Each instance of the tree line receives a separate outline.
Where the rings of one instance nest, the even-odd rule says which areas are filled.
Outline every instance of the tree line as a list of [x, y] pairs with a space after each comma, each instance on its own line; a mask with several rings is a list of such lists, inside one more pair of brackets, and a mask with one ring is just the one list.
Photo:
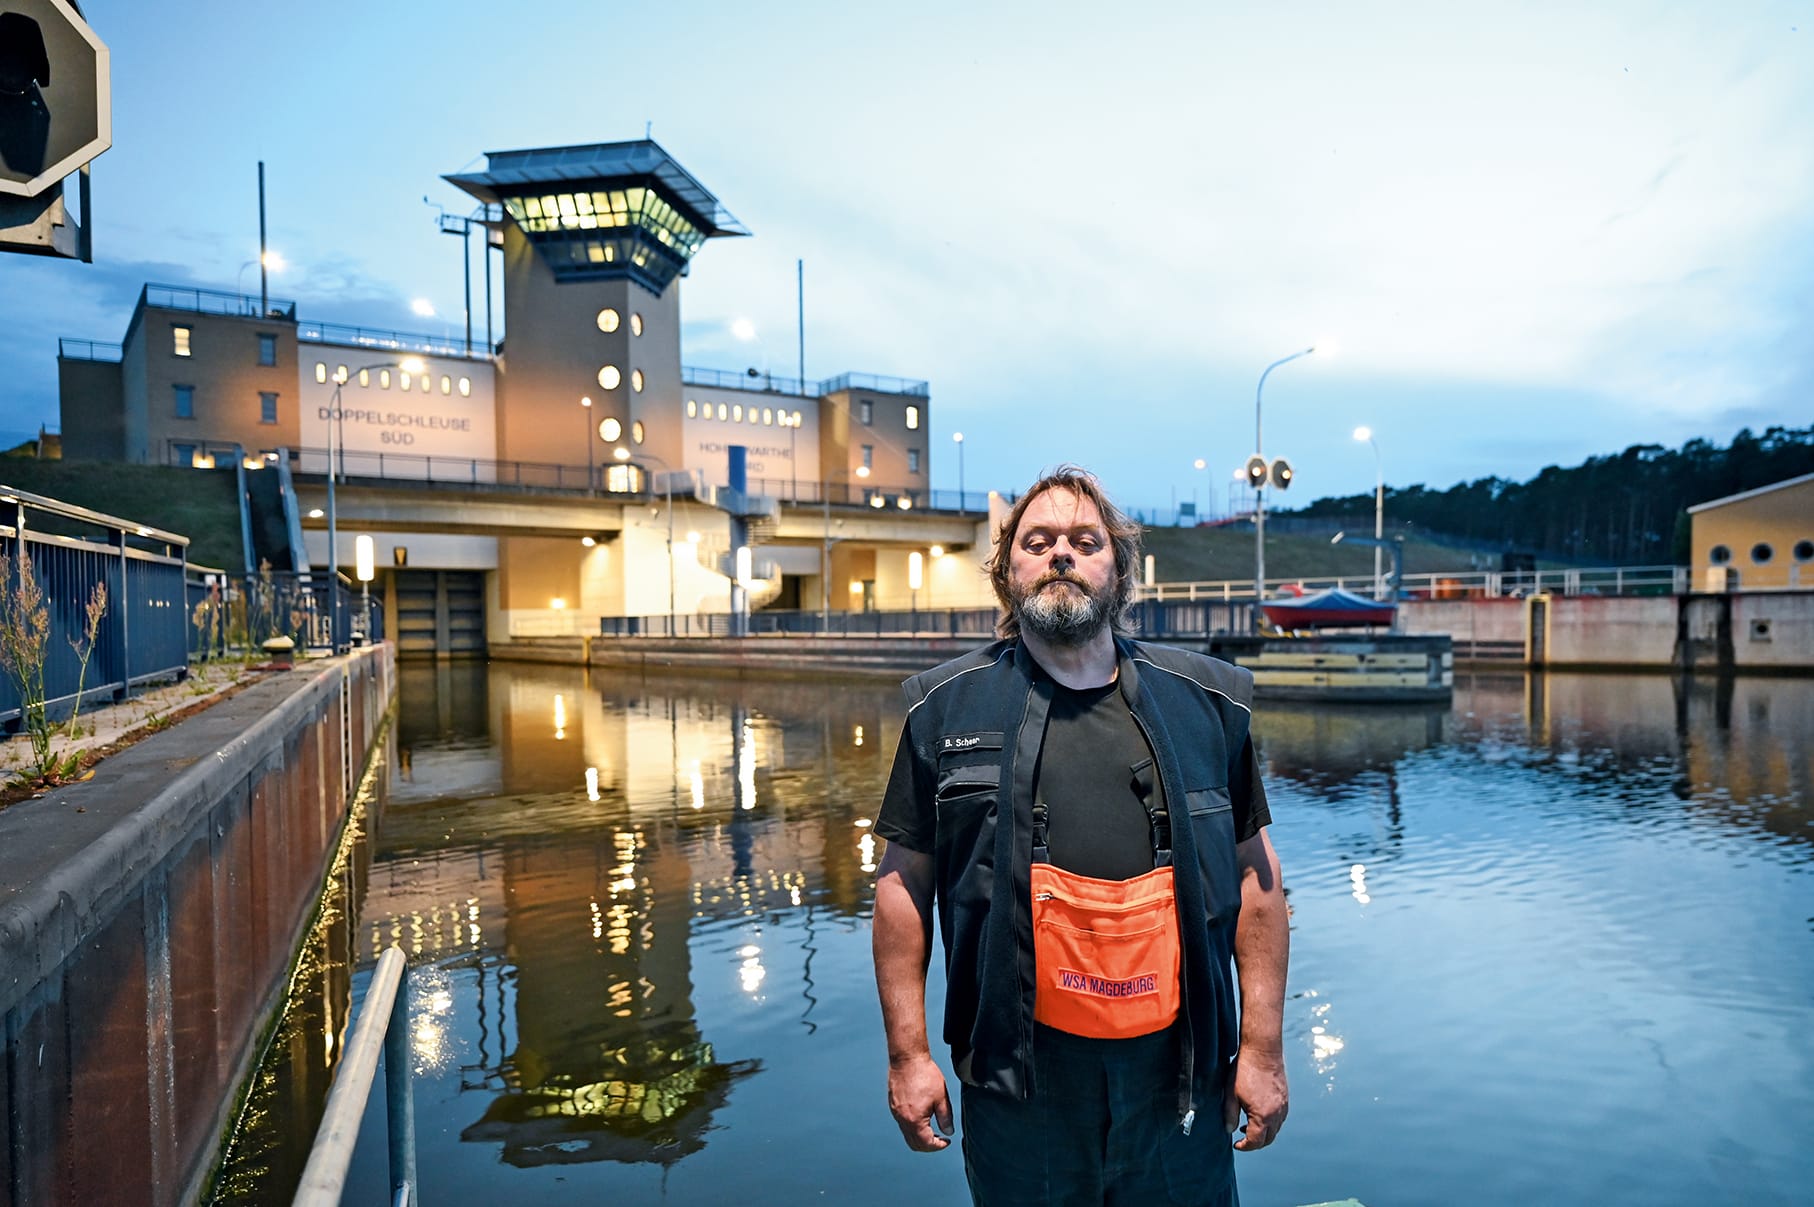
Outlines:
[[[1548, 466], [1524, 483], [1492, 476], [1434, 491], [1423, 485], [1385, 489], [1385, 511], [1390, 529], [1401, 532], [1403, 527], [1551, 559], [1606, 564], [1686, 564], [1690, 559], [1689, 506], [1814, 472], [1814, 428], [1770, 427], [1760, 435], [1743, 428], [1726, 447], [1697, 437], [1674, 450], [1657, 444], [1635, 444], [1618, 453], [1595, 456], [1574, 467]], [[1288, 514], [1309, 518], [1335, 518], [1371, 528], [1375, 497], [1370, 493], [1320, 498]]]

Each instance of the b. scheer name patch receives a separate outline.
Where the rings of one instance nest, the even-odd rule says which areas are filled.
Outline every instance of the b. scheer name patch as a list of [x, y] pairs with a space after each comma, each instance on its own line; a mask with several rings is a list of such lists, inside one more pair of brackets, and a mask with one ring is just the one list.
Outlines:
[[1055, 978], [1057, 988], [1071, 992], [1104, 999], [1122, 999], [1158, 993], [1159, 974], [1147, 973], [1120, 979], [1111, 979], [1069, 969], [1058, 969]]

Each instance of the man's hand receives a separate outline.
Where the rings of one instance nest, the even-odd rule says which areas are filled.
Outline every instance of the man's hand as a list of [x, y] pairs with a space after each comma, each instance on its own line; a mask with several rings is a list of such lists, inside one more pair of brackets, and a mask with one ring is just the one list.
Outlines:
[[[943, 1074], [929, 1054], [923, 1054], [889, 1066], [888, 1088], [890, 1109], [909, 1147], [922, 1152], [938, 1151], [948, 1147], [953, 1129], [953, 1113]], [[941, 1135], [934, 1132], [930, 1122], [935, 1116]]]
[[[943, 1074], [929, 1053], [924, 1006], [925, 982], [930, 949], [934, 884], [932, 857], [891, 842], [878, 869], [873, 927], [875, 969], [889, 1054], [888, 1092], [890, 1109], [908, 1145], [916, 1151], [938, 1151], [948, 1146], [953, 1127], [952, 1109]], [[929, 1123], [934, 1116], [945, 1136], [936, 1135]]]
[[1245, 1045], [1239, 1051], [1224, 1103], [1224, 1129], [1232, 1134], [1240, 1125], [1240, 1113], [1245, 1110], [1247, 1118], [1243, 1136], [1235, 1141], [1234, 1147], [1245, 1152], [1268, 1146], [1277, 1136], [1288, 1113], [1288, 1089], [1282, 1054], [1278, 1052], [1263, 1052]]
[[1288, 1111], [1288, 1093], [1281, 1041], [1283, 1001], [1289, 945], [1288, 916], [1278, 861], [1263, 827], [1256, 835], [1237, 844], [1237, 861], [1241, 871], [1242, 908], [1236, 925], [1235, 958], [1241, 996], [1241, 1041], [1224, 1105], [1226, 1131], [1235, 1132], [1243, 1109], [1247, 1115], [1244, 1135], [1233, 1147], [1247, 1152], [1265, 1147], [1276, 1138]]

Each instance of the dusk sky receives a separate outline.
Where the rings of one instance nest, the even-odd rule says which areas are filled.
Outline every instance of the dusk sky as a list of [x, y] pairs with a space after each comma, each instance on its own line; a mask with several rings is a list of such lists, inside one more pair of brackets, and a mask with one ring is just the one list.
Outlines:
[[1206, 4], [476, 3], [148, 4], [93, 0], [83, 10], [113, 53], [113, 147], [94, 164], [95, 264], [0, 256], [0, 429], [10, 442], [56, 422], [56, 338], [118, 340], [145, 281], [234, 289], [257, 252], [256, 162], [266, 161], [271, 246], [289, 261], [270, 286], [305, 318], [442, 334], [461, 326], [460, 242], [437, 233], [433, 203], [467, 214], [471, 200], [439, 179], [503, 150], [654, 136], [755, 234], [711, 242], [681, 285], [686, 365], [796, 373], [795, 259], [804, 259], [807, 375], [860, 371], [930, 380], [934, 487], [957, 487], [952, 431], [964, 431], [967, 487], [1012, 490], [1063, 459], [1094, 467], [1126, 502], [1149, 509], [1208, 494], [1222, 511], [1231, 474], [1254, 448], [1254, 384], [1266, 364], [1314, 342], [1337, 348], [1275, 372], [1265, 387], [1266, 453], [1291, 457], [1299, 478], [1283, 505], [1372, 488], [1374, 456], [1349, 433], [1374, 428], [1389, 484], [1442, 486], [1490, 474], [1514, 478], [1627, 446], [1814, 421], [1814, 7], [1806, 3], [1210, 3]]

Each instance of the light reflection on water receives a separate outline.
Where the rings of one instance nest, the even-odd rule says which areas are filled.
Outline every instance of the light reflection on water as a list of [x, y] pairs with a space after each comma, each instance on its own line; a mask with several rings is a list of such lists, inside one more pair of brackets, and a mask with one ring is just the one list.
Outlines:
[[[1682, 690], [1666, 677], [1462, 675], [1452, 709], [1263, 708], [1257, 721], [1294, 920], [1287, 1028], [1295, 1106], [1279, 1146], [1238, 1160], [1248, 1203], [1306, 1203], [1354, 1195], [1373, 1205], [1490, 1202], [1785, 1202], [1814, 1176], [1803, 1135], [1814, 1122], [1814, 1063], [1804, 1038], [1814, 1023], [1814, 683], [1792, 680], [1698, 681]], [[568, 1192], [623, 1203], [963, 1202], [960, 1156], [907, 1153], [884, 1107], [882, 1043], [867, 950], [875, 840], [868, 829], [901, 725], [897, 690], [887, 685], [628, 678], [566, 669], [498, 666], [404, 667], [404, 704], [390, 791], [357, 924], [360, 992], [375, 952], [398, 941], [423, 973], [412, 1000], [424, 1201], [509, 1202]], [[373, 1097], [346, 1201], [383, 1198], [382, 1108]]]

